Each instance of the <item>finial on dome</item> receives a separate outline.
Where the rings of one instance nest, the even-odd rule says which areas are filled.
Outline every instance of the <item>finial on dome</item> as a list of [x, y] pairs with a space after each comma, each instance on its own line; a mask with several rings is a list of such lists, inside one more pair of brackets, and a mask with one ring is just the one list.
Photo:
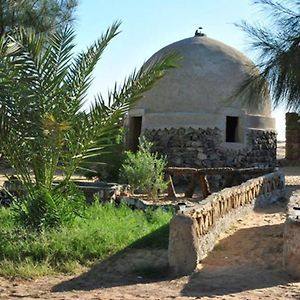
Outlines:
[[203, 29], [203, 27], [199, 27], [195, 32], [195, 37], [201, 37], [206, 36], [202, 31], [201, 33], [201, 29]]

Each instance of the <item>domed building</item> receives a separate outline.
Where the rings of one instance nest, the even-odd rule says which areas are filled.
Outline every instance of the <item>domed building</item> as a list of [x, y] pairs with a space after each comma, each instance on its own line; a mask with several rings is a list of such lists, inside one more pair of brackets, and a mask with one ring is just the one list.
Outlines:
[[234, 167], [273, 166], [276, 161], [276, 144], [275, 121], [271, 116], [271, 102], [269, 97], [257, 99], [259, 106], [247, 106], [245, 100], [232, 98], [240, 84], [253, 72], [254, 64], [240, 52], [229, 46], [200, 34], [200, 36], [184, 39], [169, 45], [155, 53], [148, 62], [152, 61], [171, 52], [175, 52], [183, 58], [178, 62], [178, 67], [173, 69], [152, 88], [129, 112], [127, 118], [128, 133], [127, 142], [129, 149], [136, 150], [138, 145], [138, 137], [143, 136], [154, 143], [154, 150], [167, 156], [169, 165], [174, 166], [205, 167], [215, 167], [230, 166]]

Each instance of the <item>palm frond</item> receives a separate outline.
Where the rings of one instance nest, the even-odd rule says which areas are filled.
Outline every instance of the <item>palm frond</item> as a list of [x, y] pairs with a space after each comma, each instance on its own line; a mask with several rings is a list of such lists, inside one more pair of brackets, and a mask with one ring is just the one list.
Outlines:
[[68, 88], [66, 89], [67, 93], [66, 97], [70, 99], [74, 99], [77, 103], [76, 109], [77, 111], [81, 108], [84, 103], [84, 99], [87, 91], [91, 84], [92, 80], [92, 73], [97, 63], [100, 59], [103, 52], [110, 42], [115, 36], [119, 34], [118, 30], [121, 24], [119, 21], [115, 21], [107, 30], [98, 40], [85, 51], [79, 54], [69, 68], [69, 71], [64, 82]]
[[245, 80], [237, 91], [235, 95], [240, 95], [249, 93], [249, 97], [244, 97], [251, 105], [258, 105], [257, 101], [262, 99], [256, 95], [266, 96], [268, 90], [267, 83], [271, 93], [274, 107], [284, 103], [286, 109], [300, 110], [300, 28], [300, 1], [286, 1], [284, 6], [282, 2], [271, 0], [257, 0], [255, 4], [261, 4], [264, 8], [268, 8], [272, 16], [271, 22], [274, 25], [269, 27], [253, 26], [245, 22], [243, 22], [238, 26], [250, 36], [252, 40], [251, 47], [259, 54], [258, 59], [259, 63], [257, 67]]

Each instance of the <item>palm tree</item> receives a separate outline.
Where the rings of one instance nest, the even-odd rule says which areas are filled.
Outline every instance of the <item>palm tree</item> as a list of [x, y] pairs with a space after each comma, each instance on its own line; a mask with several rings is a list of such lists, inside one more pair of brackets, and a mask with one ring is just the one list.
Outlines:
[[0, 35], [4, 34], [17, 27], [21, 26], [29, 28], [33, 28], [36, 32], [46, 32], [53, 31], [58, 28], [63, 27], [73, 21], [75, 10], [78, 4], [78, 0], [0, 0]]
[[[240, 92], [250, 91], [252, 95], [258, 92], [262, 94], [268, 93], [270, 89], [275, 108], [278, 104], [283, 104], [288, 109], [300, 111], [300, 2], [292, 0], [281, 1], [269, 0], [258, 0], [253, 2], [260, 5], [264, 10], [269, 12], [272, 26], [267, 27], [257, 26], [253, 26], [245, 22], [239, 25], [252, 39], [252, 47], [259, 53], [258, 64], [259, 71], [254, 68], [250, 77], [243, 84], [239, 91]], [[248, 97], [249, 101], [253, 101], [256, 97]]]
[[100, 94], [95, 99], [89, 111], [81, 109], [87, 98], [87, 91], [92, 82], [92, 72], [109, 42], [118, 34], [119, 22], [115, 22], [102, 36], [85, 51], [74, 57], [72, 53], [74, 45], [74, 32], [71, 28], [48, 35], [36, 34], [32, 31], [22, 29], [14, 36], [2, 37], [0, 45], [0, 144], [1, 150], [15, 168], [17, 175], [29, 192], [33, 192], [37, 186], [51, 190], [54, 177], [58, 169], [63, 172], [65, 182], [68, 182], [80, 163], [85, 158], [100, 154], [107, 145], [107, 136], [111, 136], [118, 132], [120, 120], [132, 105], [142, 97], [143, 92], [151, 88], [156, 81], [163, 76], [167, 69], [174, 66], [175, 55], [170, 55], [159, 60], [150, 66], [136, 71], [126, 79], [122, 86], [115, 86], [106, 99]]

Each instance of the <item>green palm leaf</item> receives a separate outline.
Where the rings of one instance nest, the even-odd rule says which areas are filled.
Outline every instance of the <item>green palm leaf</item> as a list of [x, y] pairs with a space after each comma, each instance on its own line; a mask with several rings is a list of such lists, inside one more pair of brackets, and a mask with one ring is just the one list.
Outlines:
[[122, 86], [111, 91], [106, 99], [100, 94], [96, 97], [89, 112], [82, 110], [82, 106], [87, 99], [87, 91], [91, 84], [93, 78], [92, 73], [103, 52], [110, 42], [119, 32], [120, 22], [115, 22], [97, 41], [80, 54], [74, 57], [72, 51], [74, 47], [74, 30], [68, 29], [49, 35], [37, 34], [30, 30], [21, 29], [12, 36], [0, 39], [0, 145], [3, 152], [13, 165], [19, 177], [29, 190], [33, 193], [35, 186], [44, 187], [50, 190], [55, 173], [59, 170], [63, 171], [66, 182], [70, 179], [82, 160], [106, 153], [111, 145], [111, 137], [117, 134], [124, 115], [143, 94], [173, 66], [177, 57], [172, 54], [155, 62], [154, 64], [135, 72], [127, 78]]
[[270, 90], [273, 101], [275, 107], [283, 103], [287, 109], [296, 110], [300, 110], [300, 19], [300, 2], [288, 0], [283, 2], [272, 0], [258, 0], [254, 3], [261, 5], [265, 12], [269, 12], [271, 26], [266, 27], [260, 26], [253, 26], [246, 22], [243, 22], [238, 26], [248, 34], [252, 40], [252, 48], [259, 54], [258, 59], [258, 69], [253, 69], [249, 77], [243, 83], [237, 92], [238, 95], [250, 94], [245, 99], [250, 104], [255, 105], [259, 104], [254, 99], [259, 99], [258, 95], [266, 96]]

